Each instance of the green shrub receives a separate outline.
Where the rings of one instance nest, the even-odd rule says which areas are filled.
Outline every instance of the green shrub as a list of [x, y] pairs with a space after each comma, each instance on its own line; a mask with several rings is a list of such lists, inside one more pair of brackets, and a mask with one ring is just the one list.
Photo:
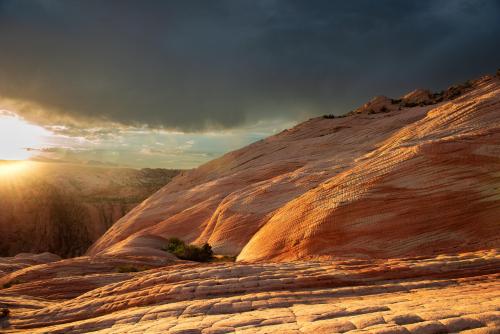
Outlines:
[[461, 87], [457, 85], [450, 87], [447, 92], [448, 92], [448, 94], [447, 98], [450, 100], [452, 100], [456, 98], [461, 95], [462, 91], [461, 92]]
[[10, 312], [11, 311], [7, 308], [4, 308], [0, 309], [0, 318], [5, 318], [9, 316]]
[[207, 262], [213, 259], [213, 252], [211, 246], [206, 242], [202, 247], [198, 247], [193, 245], [189, 245], [185, 243], [181, 240], [177, 238], [171, 238], [167, 240], [167, 244], [162, 249], [173, 254], [180, 259], [199, 262]]
[[165, 245], [163, 249], [168, 252], [172, 253], [176, 254], [174, 253], [182, 252], [186, 246], [186, 245], [183, 241], [178, 238], [177, 238], [174, 237], [167, 240], [167, 244]]
[[439, 103], [443, 101], [444, 90], [440, 92], [434, 93], [432, 94], [432, 98], [434, 103]]
[[418, 104], [413, 102], [405, 102], [404, 104], [403, 102], [403, 107], [412, 108], [418, 106]]

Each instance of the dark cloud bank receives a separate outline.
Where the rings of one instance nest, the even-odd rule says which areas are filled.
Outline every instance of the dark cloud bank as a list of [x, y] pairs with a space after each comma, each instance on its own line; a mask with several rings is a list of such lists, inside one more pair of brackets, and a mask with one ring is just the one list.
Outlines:
[[293, 118], [325, 113], [345, 113], [376, 94], [398, 95], [416, 87], [443, 88], [449, 84], [494, 71], [500, 64], [500, 1], [330, 1], [259, 0], [99, 1], [28, 1], [0, 1], [0, 97], [34, 102], [54, 113], [88, 117], [102, 117], [125, 123], [138, 123], [195, 131], [215, 127], [235, 127], [251, 121], [273, 117]]

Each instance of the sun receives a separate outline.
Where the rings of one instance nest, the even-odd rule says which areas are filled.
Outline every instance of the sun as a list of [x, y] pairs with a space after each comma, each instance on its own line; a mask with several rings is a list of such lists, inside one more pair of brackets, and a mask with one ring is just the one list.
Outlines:
[[30, 158], [33, 154], [33, 150], [29, 150], [43, 147], [43, 142], [45, 138], [51, 135], [49, 131], [39, 126], [27, 122], [12, 112], [0, 110], [0, 160], [24, 160]]
[[31, 163], [27, 161], [1, 161], [0, 164], [0, 180], [3, 179], [9, 178], [10, 179], [20, 176], [29, 170]]

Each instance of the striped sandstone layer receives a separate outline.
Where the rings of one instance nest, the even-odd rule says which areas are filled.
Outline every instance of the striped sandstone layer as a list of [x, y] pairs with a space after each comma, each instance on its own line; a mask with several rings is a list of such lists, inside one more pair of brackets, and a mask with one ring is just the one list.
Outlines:
[[140, 236], [153, 235], [165, 238], [175, 236], [197, 244], [209, 242], [218, 253], [238, 256], [238, 261], [283, 261], [303, 259], [325, 259], [346, 256], [362, 258], [381, 258], [448, 253], [496, 248], [500, 245], [498, 234], [500, 205], [500, 78], [489, 76], [464, 85], [453, 87], [440, 95], [419, 91], [408, 94], [400, 100], [377, 98], [345, 117], [312, 119], [283, 132], [227, 154], [194, 170], [183, 173], [112, 226], [89, 250], [88, 255], [112, 253], [126, 249]]

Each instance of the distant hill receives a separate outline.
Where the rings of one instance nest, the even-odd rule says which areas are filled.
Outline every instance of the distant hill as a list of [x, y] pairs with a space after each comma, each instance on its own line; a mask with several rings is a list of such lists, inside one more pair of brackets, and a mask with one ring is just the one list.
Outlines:
[[[91, 165], [80, 165], [64, 163], [22, 162], [5, 162], [0, 162], [0, 216], [0, 256], [8, 256], [23, 252], [32, 252], [36, 253], [48, 251], [66, 257], [80, 255], [117, 220], [146, 198], [169, 182], [180, 171], [161, 169], [136, 169]], [[12, 172], [1, 173], [6, 166], [11, 166]], [[20, 170], [16, 171], [16, 164], [20, 166]]]

